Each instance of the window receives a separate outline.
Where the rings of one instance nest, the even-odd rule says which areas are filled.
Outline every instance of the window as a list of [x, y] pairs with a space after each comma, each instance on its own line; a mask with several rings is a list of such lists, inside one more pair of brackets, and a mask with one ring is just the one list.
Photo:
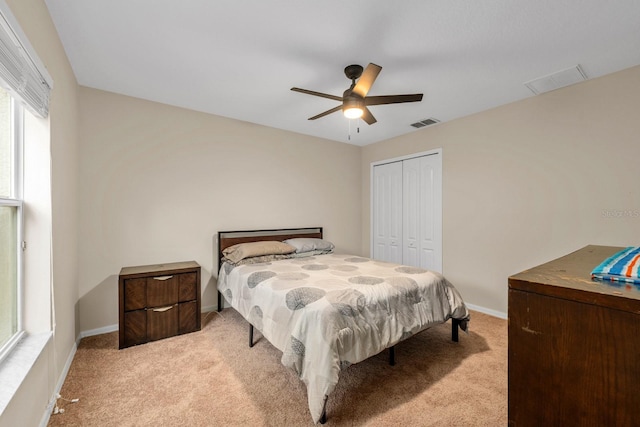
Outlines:
[[10, 94], [0, 87], [0, 360], [10, 350], [17, 341], [22, 333], [21, 310], [21, 284], [22, 258], [21, 254], [22, 230], [22, 205], [21, 178], [22, 118], [20, 103], [14, 102]]
[[[36, 251], [23, 261], [22, 244], [26, 230], [40, 243], [37, 247], [50, 249], [51, 227], [49, 130], [47, 121], [50, 95], [53, 81], [13, 15], [5, 0], [0, 0], [0, 361], [4, 360], [28, 329], [29, 337], [50, 329], [50, 312], [45, 312], [41, 303], [46, 300], [50, 305], [51, 272], [44, 269], [52, 256], [42, 251]], [[29, 263], [29, 285], [24, 285], [23, 265]], [[16, 369], [27, 365], [15, 362], [11, 368], [15, 377]], [[26, 217], [23, 212], [23, 206], [34, 206]], [[7, 393], [0, 393], [0, 408]], [[26, 375], [27, 370], [22, 369], [22, 374]], [[28, 165], [23, 168], [23, 160]]]

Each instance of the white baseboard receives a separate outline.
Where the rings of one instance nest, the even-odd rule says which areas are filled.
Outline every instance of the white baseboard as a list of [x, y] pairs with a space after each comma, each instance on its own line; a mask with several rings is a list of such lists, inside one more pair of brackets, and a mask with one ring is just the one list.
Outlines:
[[469, 309], [483, 313], [489, 315], [503, 319], [507, 319], [508, 318], [507, 313], [475, 305], [467, 303], [464, 304], [469, 308]]
[[[79, 340], [79, 337], [74, 344], [66, 360], [65, 364], [57, 382], [52, 395], [40, 423], [40, 427], [46, 427], [48, 424], [54, 408], [56, 404], [57, 400], [56, 396], [60, 391], [68, 374], [71, 365], [76, 353]], [[55, 352], [55, 349], [51, 350]]]
[[119, 327], [118, 324], [112, 324], [114, 325], [110, 325], [103, 327], [94, 329], [86, 331], [82, 331], [79, 335], [76, 341], [78, 343], [82, 338], [111, 332], [118, 331]]
[[211, 306], [202, 307], [201, 312], [202, 313], [206, 313], [218, 310], [216, 305], [209, 305]]

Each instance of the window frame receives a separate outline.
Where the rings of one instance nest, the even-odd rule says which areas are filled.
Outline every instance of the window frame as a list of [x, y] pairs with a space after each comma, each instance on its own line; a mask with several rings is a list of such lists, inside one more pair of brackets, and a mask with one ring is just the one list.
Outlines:
[[7, 198], [0, 197], [0, 206], [17, 207], [16, 262], [16, 285], [17, 289], [16, 296], [16, 315], [17, 325], [16, 332], [4, 344], [0, 345], [0, 363], [4, 360], [12, 351], [25, 334], [24, 325], [24, 262], [23, 253], [25, 248], [24, 231], [23, 173], [24, 115], [23, 105], [12, 93], [7, 91], [11, 101], [11, 127], [12, 159], [13, 169], [11, 197]]

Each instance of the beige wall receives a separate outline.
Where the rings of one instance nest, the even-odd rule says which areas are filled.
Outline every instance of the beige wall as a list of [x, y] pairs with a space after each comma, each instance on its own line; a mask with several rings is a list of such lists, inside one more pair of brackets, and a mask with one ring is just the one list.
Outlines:
[[638, 166], [640, 125], [640, 66], [627, 70], [453, 121], [417, 131], [407, 135], [368, 146], [362, 149], [363, 237], [362, 252], [370, 253], [370, 166], [372, 162], [436, 148], [443, 148], [443, 272], [460, 290], [469, 303], [503, 313], [507, 312], [507, 279], [509, 275], [591, 244], [623, 246], [637, 244], [640, 231], [640, 170]]
[[216, 305], [215, 279], [217, 267], [214, 263], [213, 237], [217, 231], [241, 229], [323, 226], [327, 237], [341, 250], [359, 253], [361, 239], [360, 148], [355, 146], [311, 137], [211, 115], [82, 87], [80, 92], [81, 183], [80, 246], [80, 327], [84, 332], [118, 323], [117, 277], [121, 267], [189, 260], [196, 260], [203, 268], [203, 308]]
[[[51, 172], [51, 240], [53, 254], [51, 258], [51, 275], [53, 282], [55, 298], [55, 335], [30, 371], [22, 385], [0, 419], [0, 425], [36, 425], [40, 422], [74, 346], [77, 335], [76, 308], [78, 297], [77, 263], [78, 209], [78, 148], [77, 127], [76, 80], [43, 0], [5, 0], [54, 81], [54, 87], [51, 94], [50, 113], [48, 120], [48, 131], [50, 136]], [[40, 250], [34, 246], [44, 244], [48, 248], [50, 241], [29, 241], [29, 248]], [[39, 302], [48, 301], [49, 283], [43, 285], [47, 292]]]

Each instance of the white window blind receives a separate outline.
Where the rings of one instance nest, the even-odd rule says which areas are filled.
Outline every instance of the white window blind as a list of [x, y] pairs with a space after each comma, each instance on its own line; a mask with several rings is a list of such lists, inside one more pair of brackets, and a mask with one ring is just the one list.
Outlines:
[[50, 91], [52, 87], [52, 80], [35, 54], [19, 26], [3, 0], [0, 4], [0, 79], [5, 89], [22, 102], [35, 114], [43, 118], [48, 117]]

